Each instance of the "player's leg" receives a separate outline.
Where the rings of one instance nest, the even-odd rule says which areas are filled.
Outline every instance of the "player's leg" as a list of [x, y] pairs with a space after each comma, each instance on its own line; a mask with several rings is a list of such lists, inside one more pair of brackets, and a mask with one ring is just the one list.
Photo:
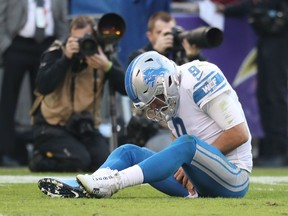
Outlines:
[[[111, 173], [114, 169], [121, 170], [134, 165], [142, 161], [156, 153], [146, 148], [142, 148], [138, 146], [130, 144], [125, 145], [121, 146], [112, 152], [105, 162], [95, 173], [107, 174]], [[77, 182], [73, 179], [44, 178], [43, 178], [38, 181], [38, 186], [41, 191], [45, 194], [52, 197], [73, 198], [90, 197], [94, 197], [93, 194], [87, 194]], [[188, 191], [179, 183], [176, 180], [173, 176], [169, 176], [168, 178], [163, 180], [164, 181], [150, 183], [152, 186], [162, 192], [172, 196], [180, 196], [185, 197], [189, 195]]]
[[178, 169], [182, 164], [191, 162], [193, 158], [195, 153], [196, 143], [194, 137], [187, 135], [183, 135], [175, 140], [172, 144], [163, 150], [152, 156], [146, 160], [142, 161], [138, 165], [142, 170], [144, 178], [144, 183], [147, 183], [156, 181], [160, 181], [168, 176], [173, 175]]
[[[218, 187], [214, 188], [216, 184], [208, 179], [206, 174], [206, 183], [199, 184], [203, 175], [199, 172], [199, 181], [191, 181], [195, 184], [196, 190], [198, 190], [197, 185], [198, 186], [203, 196], [213, 196], [236, 197], [244, 196], [248, 188], [249, 174], [245, 171], [240, 170], [234, 165], [225, 159], [224, 155], [214, 147], [197, 138], [192, 136], [184, 135], [174, 141], [172, 145], [144, 160], [138, 164], [108, 176], [102, 176], [95, 178], [89, 176], [79, 175], [77, 177], [78, 181], [87, 189], [89, 193], [95, 193], [100, 197], [108, 197], [116, 193], [119, 189], [143, 183], [148, 183], [160, 181], [170, 176], [182, 165], [184, 165], [184, 167], [191, 180], [195, 178], [195, 174], [188, 169], [185, 164], [190, 164], [192, 161], [192, 167], [197, 167], [199, 162], [199, 157], [198, 156], [201, 148], [208, 156], [213, 155], [212, 160], [216, 160], [219, 165], [215, 167], [215, 163], [211, 163], [208, 167], [212, 172], [219, 174], [223, 181], [227, 181], [227, 186], [223, 184]], [[232, 174], [228, 175], [222, 174], [221, 169], [227, 169]], [[209, 194], [208, 192], [204, 192], [206, 188], [213, 191]], [[228, 187], [232, 185], [232, 189]]]
[[[192, 136], [182, 136], [174, 141], [173, 145], [170, 146], [159, 153], [140, 163], [139, 164], [144, 176], [144, 183], [147, 183], [160, 180], [174, 173], [178, 166], [182, 165], [186, 173], [196, 189], [201, 196], [218, 197], [216, 196], [227, 197], [243, 197], [247, 192], [249, 184], [249, 173], [246, 171], [239, 168], [235, 165], [228, 161], [226, 157], [216, 148], [197, 138]], [[161, 164], [161, 166], [155, 166], [155, 164]]]
[[132, 144], [124, 144], [113, 150], [106, 160], [100, 167], [100, 169], [103, 168], [110, 168], [111, 170], [115, 170], [115, 169], [119, 171], [125, 169], [138, 163], [146, 159], [154, 154], [155, 152], [144, 147], [140, 147], [136, 145]]
[[[170, 195], [174, 192], [171, 188], [176, 187], [181, 191], [180, 196], [188, 195], [188, 191], [179, 183], [173, 177], [175, 171], [184, 163], [190, 163], [193, 158], [195, 151], [195, 140], [193, 137], [185, 135], [175, 140], [172, 145], [169, 146], [160, 152], [154, 154], [144, 160], [140, 161], [139, 164], [133, 165], [121, 171], [105, 173], [101, 173], [90, 175], [78, 175], [77, 178], [78, 182], [90, 193], [94, 194], [100, 198], [103, 197], [110, 197], [120, 189], [126, 187], [143, 183], [151, 183], [160, 190]], [[157, 186], [153, 183], [162, 181], [170, 177], [172, 181], [164, 181], [168, 185], [165, 190], [165, 187], [160, 188], [160, 182]]]
[[[116, 170], [120, 171], [137, 164], [141, 162], [155, 154], [155, 152], [147, 148], [131, 144], [126, 144], [119, 147], [112, 152], [104, 163], [100, 168], [109, 168], [112, 170]], [[158, 190], [162, 192], [171, 196], [180, 196], [185, 197], [189, 195], [189, 193], [186, 188], [185, 188], [174, 178], [172, 173], [168, 178], [163, 180], [155, 182], [150, 182], [149, 184]], [[96, 173], [100, 171], [98, 170]], [[156, 165], [159, 166], [159, 164]]]
[[232, 163], [227, 160], [227, 159], [216, 147], [209, 145], [203, 141], [195, 137], [196, 141], [196, 146], [195, 155], [192, 160], [191, 164], [186, 163], [182, 166], [185, 172], [193, 184], [200, 196], [209, 197], [243, 197], [248, 190], [249, 186], [249, 173], [246, 171], [241, 169]]

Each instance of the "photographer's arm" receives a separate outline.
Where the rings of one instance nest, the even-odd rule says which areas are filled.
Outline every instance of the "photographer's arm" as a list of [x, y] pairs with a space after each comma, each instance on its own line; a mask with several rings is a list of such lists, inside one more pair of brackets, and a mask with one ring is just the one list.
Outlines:
[[69, 66], [71, 64], [71, 60], [64, 56], [61, 50], [56, 50], [49, 52], [49, 51], [43, 54], [36, 80], [36, 87], [38, 92], [44, 95], [48, 94], [54, 91], [57, 87], [64, 79]]
[[73, 55], [79, 52], [79, 48], [78, 39], [74, 37], [70, 37], [67, 39], [64, 49], [61, 42], [57, 41], [48, 49], [48, 51], [43, 54], [41, 61], [40, 66], [36, 80], [36, 85], [38, 92], [44, 95], [48, 94], [54, 91], [57, 87], [65, 78], [66, 73], [69, 67], [72, 63]]
[[106, 77], [113, 86], [115, 90], [119, 92], [120, 94], [125, 95], [127, 94], [125, 88], [124, 82], [125, 74], [121, 64], [118, 59], [114, 56], [111, 57], [112, 67], [107, 71], [106, 76]]
[[91, 56], [86, 57], [86, 61], [88, 65], [89, 66], [95, 69], [97, 69], [101, 70], [105, 72], [105, 80], [109, 80], [112, 84], [115, 90], [119, 92], [120, 94], [125, 95], [126, 95], [126, 91], [124, 85], [124, 72], [120, 63], [116, 57], [115, 54], [111, 54], [109, 58], [103, 51], [101, 47], [98, 47], [98, 53], [95, 54]]

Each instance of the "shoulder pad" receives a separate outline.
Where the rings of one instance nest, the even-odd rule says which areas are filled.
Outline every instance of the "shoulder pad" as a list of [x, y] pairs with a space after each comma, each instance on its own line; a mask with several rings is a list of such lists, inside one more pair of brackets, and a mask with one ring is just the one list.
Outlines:
[[52, 51], [62, 49], [63, 43], [59, 40], [55, 40], [51, 46], [49, 47], [47, 51], [49, 52]]

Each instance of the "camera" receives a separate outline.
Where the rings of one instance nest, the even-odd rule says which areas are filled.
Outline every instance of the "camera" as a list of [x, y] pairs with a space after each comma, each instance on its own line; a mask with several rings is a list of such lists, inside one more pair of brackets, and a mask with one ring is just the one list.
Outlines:
[[78, 40], [80, 53], [83, 56], [90, 56], [96, 53], [97, 51], [98, 42], [97, 41], [95, 37], [91, 35], [87, 34], [85, 34], [83, 38], [81, 38]]
[[87, 138], [92, 136], [94, 132], [94, 120], [93, 116], [90, 112], [84, 111], [83, 112], [77, 113], [73, 113], [70, 117], [66, 125], [66, 129], [71, 133], [80, 138]]
[[98, 22], [98, 26], [96, 26], [94, 30], [95, 30], [93, 35], [89, 35], [87, 34], [82, 38], [78, 40], [80, 52], [80, 56], [90, 56], [96, 53], [97, 53], [97, 47], [100, 45], [106, 53], [108, 52], [112, 52], [114, 51], [114, 47], [121, 39], [124, 33], [125, 33], [126, 27], [124, 19], [122, 17], [115, 13], [107, 13], [100, 18]]
[[172, 34], [174, 38], [173, 44], [173, 50], [179, 50], [183, 49], [182, 44], [183, 39], [186, 38], [190, 45], [194, 44], [198, 46], [200, 48], [213, 48], [218, 46], [222, 43], [223, 39], [223, 32], [219, 29], [215, 27], [211, 27], [203, 26], [197, 28], [190, 31], [185, 31], [181, 26], [177, 26], [173, 28], [172, 29], [171, 35]]
[[255, 8], [251, 13], [248, 20], [255, 32], [259, 35], [276, 35], [285, 34], [284, 32], [286, 31], [288, 24], [288, 15], [285, 15], [285, 13], [281, 11], [264, 9], [265, 8]]

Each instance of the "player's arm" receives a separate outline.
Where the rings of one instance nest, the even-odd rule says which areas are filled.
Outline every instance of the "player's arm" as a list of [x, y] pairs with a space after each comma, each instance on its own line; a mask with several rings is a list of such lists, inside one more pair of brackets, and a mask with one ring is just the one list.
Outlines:
[[224, 154], [226, 154], [248, 141], [250, 135], [241, 106], [228, 92], [225, 92], [220, 95], [216, 97], [212, 100], [205, 104], [203, 108], [210, 117], [215, 120], [215, 121], [223, 130], [223, 132], [212, 144], [220, 150]]
[[224, 131], [212, 144], [213, 145], [219, 149], [223, 154], [226, 154], [243, 144], [248, 141], [249, 137], [249, 133], [248, 131], [245, 123], [241, 123], [229, 129]]

